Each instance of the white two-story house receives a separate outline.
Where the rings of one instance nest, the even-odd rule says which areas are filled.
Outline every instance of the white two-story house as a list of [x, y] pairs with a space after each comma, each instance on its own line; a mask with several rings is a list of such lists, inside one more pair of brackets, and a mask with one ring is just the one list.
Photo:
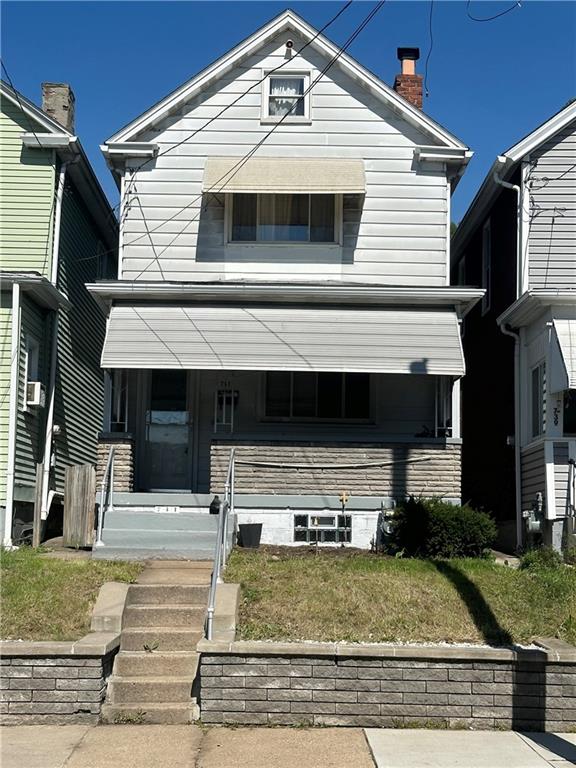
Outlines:
[[[287, 544], [317, 541], [369, 547], [382, 506], [411, 494], [460, 500], [460, 380], [465, 372], [459, 323], [483, 292], [449, 285], [450, 198], [471, 154], [466, 146], [421, 111], [421, 77], [414, 72], [418, 49], [398, 49], [403, 68], [392, 89], [291, 11], [287, 10], [109, 139], [102, 148], [122, 193], [118, 280], [88, 286], [109, 313], [102, 363], [110, 379], [110, 413], [101, 440], [101, 465], [115, 444], [115, 505], [124, 514], [116, 532], [106, 523], [103, 543], [116, 546], [118, 556], [132, 547], [169, 548], [170, 515], [206, 508], [215, 494], [222, 496], [231, 450], [235, 447], [235, 510], [239, 521], [263, 522], [262, 541]], [[146, 533], [146, 522], [161, 512], [165, 523]], [[186, 551], [185, 529], [173, 547]]]

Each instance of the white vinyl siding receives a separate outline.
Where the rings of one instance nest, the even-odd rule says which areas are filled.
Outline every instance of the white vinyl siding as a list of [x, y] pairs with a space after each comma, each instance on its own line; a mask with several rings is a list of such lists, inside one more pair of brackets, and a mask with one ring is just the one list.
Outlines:
[[[439, 165], [414, 164], [414, 145], [434, 143], [430, 136], [412, 127], [335, 67], [314, 87], [311, 97], [311, 125], [283, 124], [258, 149], [256, 157], [280, 157], [358, 159], [365, 163], [366, 195], [344, 195], [342, 247], [317, 248], [313, 256], [298, 247], [281, 258], [261, 258], [261, 251], [238, 252], [226, 244], [223, 194], [201, 194], [206, 158], [225, 155], [242, 157], [274, 127], [260, 125], [261, 88], [257, 86], [262, 72], [282, 63], [286, 41], [276, 41], [245, 62], [155, 128], [140, 135], [138, 139], [158, 143], [160, 154], [133, 177], [126, 175], [126, 216], [123, 232], [123, 278], [150, 280], [232, 279], [293, 280], [337, 280], [415, 286], [444, 286], [446, 282], [447, 207], [445, 170]], [[325, 60], [309, 48], [298, 64], [311, 67], [312, 77], [325, 66]], [[203, 126], [253, 84], [255, 89], [187, 142], [185, 137]], [[184, 144], [168, 152], [172, 145], [182, 140]]]
[[530, 193], [531, 197], [530, 226], [528, 238], [529, 258], [529, 288], [576, 288], [576, 123], [572, 122], [530, 155]]

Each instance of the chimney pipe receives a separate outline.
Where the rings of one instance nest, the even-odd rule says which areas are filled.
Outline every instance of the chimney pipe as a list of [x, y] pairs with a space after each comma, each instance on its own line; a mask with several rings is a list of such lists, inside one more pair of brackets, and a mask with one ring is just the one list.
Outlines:
[[423, 96], [422, 81], [422, 76], [416, 74], [416, 62], [420, 57], [420, 52], [418, 47], [402, 47], [397, 49], [397, 56], [401, 63], [401, 73], [396, 76], [394, 84], [394, 90], [419, 109], [422, 109]]
[[42, 84], [42, 110], [59, 123], [67, 130], [74, 134], [75, 110], [75, 96], [70, 86], [65, 83], [54, 83], [46, 82]]

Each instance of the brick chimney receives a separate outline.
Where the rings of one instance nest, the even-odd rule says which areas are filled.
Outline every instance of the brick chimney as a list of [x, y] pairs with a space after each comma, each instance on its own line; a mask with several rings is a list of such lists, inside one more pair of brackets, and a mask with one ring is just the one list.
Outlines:
[[420, 53], [419, 48], [402, 47], [397, 49], [397, 56], [401, 63], [401, 73], [396, 76], [394, 84], [394, 90], [419, 109], [422, 109], [423, 95], [422, 83], [423, 79], [421, 75], [417, 75], [415, 63], [420, 57]]
[[63, 83], [52, 83], [46, 82], [42, 84], [42, 110], [69, 131], [74, 134], [75, 110], [75, 97], [70, 85]]

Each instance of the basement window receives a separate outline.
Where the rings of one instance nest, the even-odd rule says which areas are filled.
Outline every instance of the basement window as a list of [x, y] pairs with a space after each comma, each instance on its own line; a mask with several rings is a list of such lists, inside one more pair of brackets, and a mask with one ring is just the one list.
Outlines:
[[352, 515], [298, 514], [294, 516], [294, 542], [310, 544], [339, 544], [351, 542]]

